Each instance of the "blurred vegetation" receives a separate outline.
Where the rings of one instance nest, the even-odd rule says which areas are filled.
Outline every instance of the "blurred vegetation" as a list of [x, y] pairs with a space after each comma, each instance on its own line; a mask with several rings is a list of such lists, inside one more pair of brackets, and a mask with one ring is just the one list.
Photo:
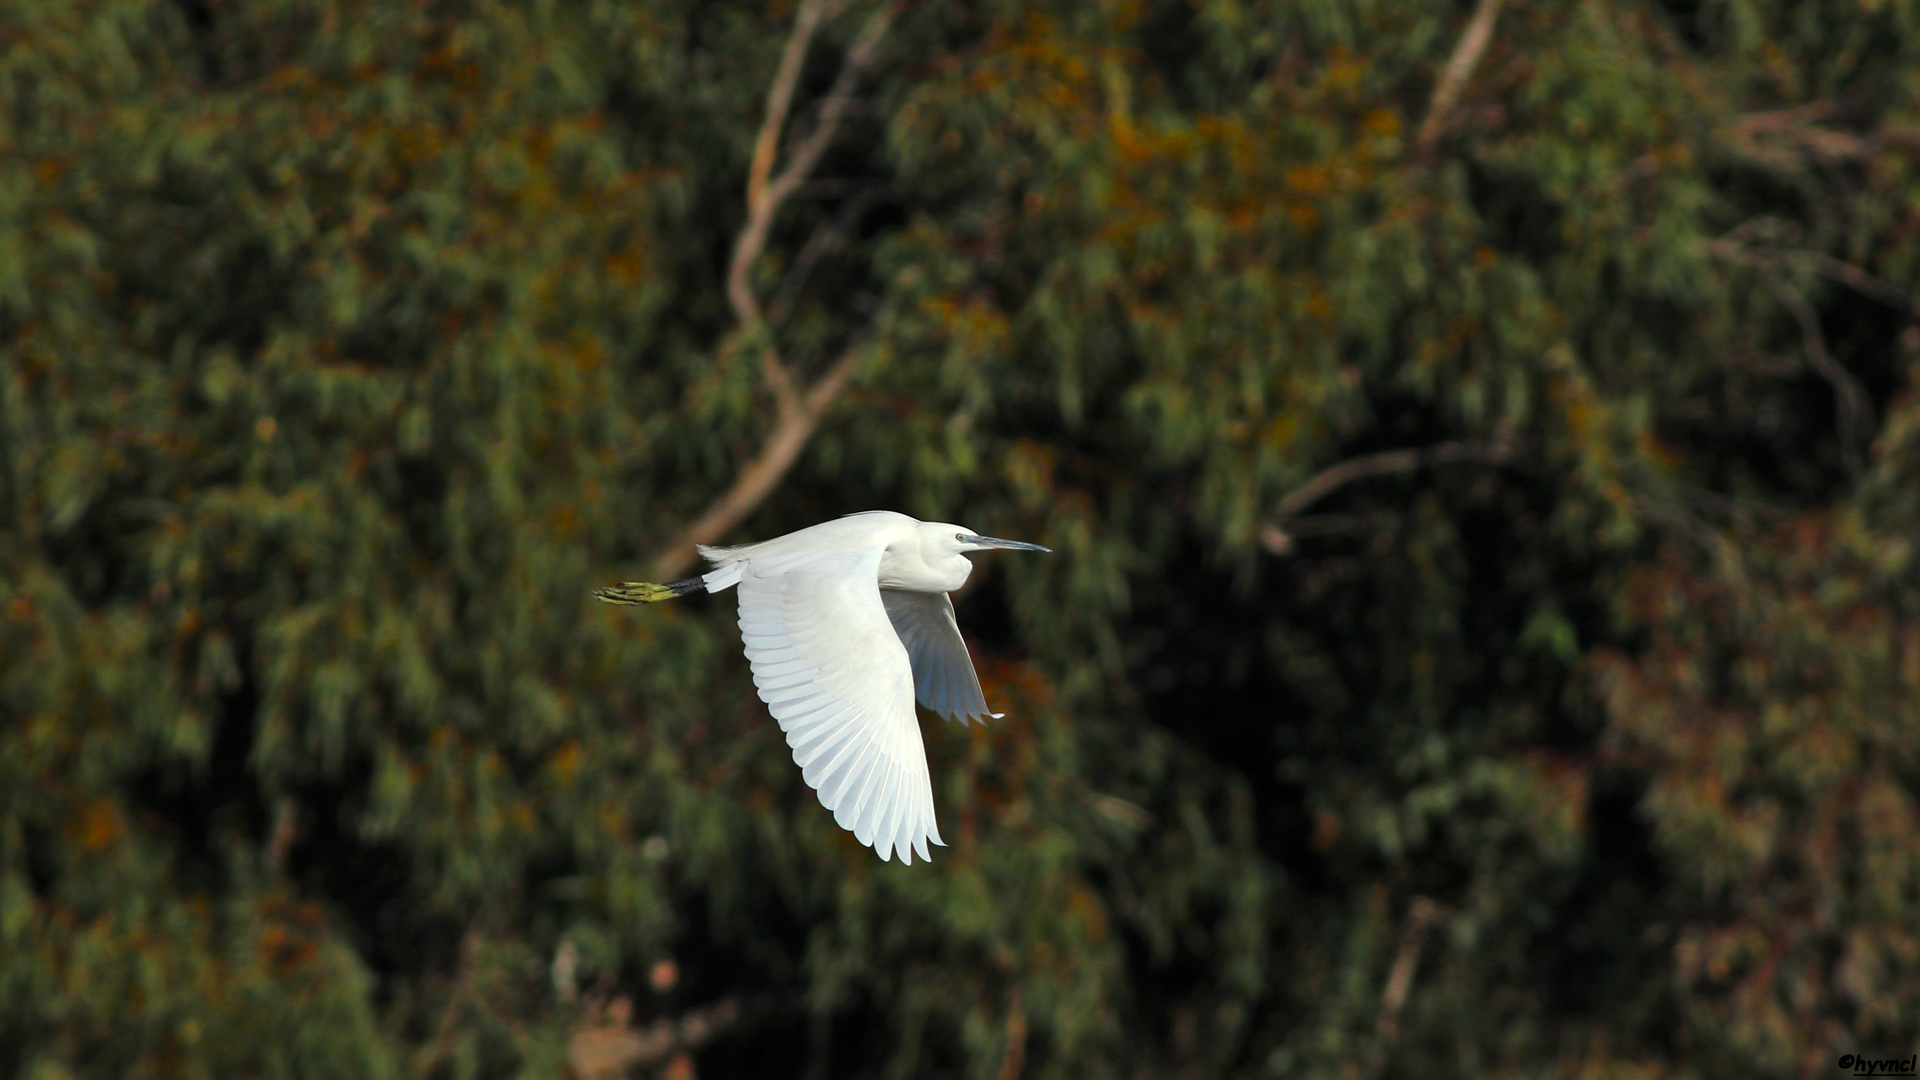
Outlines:
[[[1920, 6], [1903, 0], [1553, 0], [1422, 5], [1359, 0], [907, 4], [592, 0], [11, 0], [0, 9], [0, 1075], [31, 1077], [969, 1076], [1818, 1077], [1844, 1052], [1900, 1056], [1920, 1042], [1920, 452]], [[821, 812], [750, 686], [727, 597], [634, 612], [592, 605], [593, 586], [640, 574], [761, 455], [781, 417], [766, 350], [806, 386], [847, 362], [791, 464], [726, 538], [757, 538], [877, 506], [1055, 546], [1055, 557], [986, 560], [959, 606], [1000, 721], [983, 731], [926, 722], [945, 848], [930, 866], [879, 862]], [[780, 160], [821, 126], [843, 70], [846, 110], [745, 266], [758, 325], [728, 295], [756, 138], [798, 17], [810, 10]]]

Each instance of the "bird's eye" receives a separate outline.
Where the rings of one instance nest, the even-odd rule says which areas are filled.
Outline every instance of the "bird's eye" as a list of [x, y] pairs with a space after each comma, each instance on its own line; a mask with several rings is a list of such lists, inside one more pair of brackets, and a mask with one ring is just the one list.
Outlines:
[[958, 541], [964, 542], [966, 538], [964, 533], [956, 533], [955, 539]]

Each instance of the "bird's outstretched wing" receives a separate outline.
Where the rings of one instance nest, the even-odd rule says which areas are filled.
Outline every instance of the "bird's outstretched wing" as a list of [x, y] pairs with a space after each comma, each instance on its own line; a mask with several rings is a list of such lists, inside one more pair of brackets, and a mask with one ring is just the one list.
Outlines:
[[883, 589], [879, 592], [887, 613], [909, 657], [918, 701], [937, 714], [966, 723], [1000, 715], [989, 711], [968, 652], [957, 625], [951, 601], [947, 593]]
[[915, 850], [928, 859], [927, 841], [942, 844], [934, 818], [930, 776], [913, 703], [913, 677], [908, 654], [887, 615], [877, 584], [880, 551], [754, 557], [745, 563], [739, 582], [739, 623], [757, 691], [784, 732], [805, 779], [839, 823], [886, 860], [894, 851], [909, 865]]

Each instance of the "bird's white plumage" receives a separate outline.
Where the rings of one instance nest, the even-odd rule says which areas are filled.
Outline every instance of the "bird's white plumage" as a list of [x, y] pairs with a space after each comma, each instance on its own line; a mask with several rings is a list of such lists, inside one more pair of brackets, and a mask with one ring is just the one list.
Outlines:
[[821, 523], [771, 540], [731, 547], [699, 547], [712, 568], [698, 578], [664, 585], [630, 581], [595, 594], [613, 603], [651, 603], [702, 588], [711, 593], [739, 588], [739, 624], [757, 691], [782, 729], [804, 778], [839, 823], [883, 858], [928, 859], [928, 843], [942, 844], [935, 820], [930, 775], [913, 702], [962, 722], [991, 718], [947, 594], [965, 583], [973, 566], [967, 555], [996, 548], [1047, 551], [1038, 545], [983, 536], [948, 522], [924, 522], [890, 511], [868, 511]]
[[946, 593], [930, 593], [882, 588], [880, 595], [893, 627], [909, 655], [918, 700], [932, 712], [965, 723], [999, 716], [989, 711], [958, 624], [950, 598]]
[[934, 817], [931, 782], [913, 703], [914, 675], [907, 647], [890, 619], [877, 584], [882, 548], [867, 550], [795, 553], [766, 552], [740, 561], [715, 574], [738, 569], [739, 623], [756, 688], [783, 731], [805, 778], [840, 825], [886, 860], [895, 852], [909, 865], [915, 852], [928, 859], [927, 843], [942, 844]]

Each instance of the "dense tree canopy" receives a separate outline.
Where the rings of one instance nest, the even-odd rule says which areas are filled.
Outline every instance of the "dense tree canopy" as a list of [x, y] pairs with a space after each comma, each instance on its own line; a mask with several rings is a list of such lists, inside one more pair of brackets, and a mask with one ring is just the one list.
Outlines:
[[[1822, 1076], [1842, 1053], [1911, 1054], [1920, 1030], [1920, 7], [1902, 0], [1657, 0], [954, 3], [475, 0], [11, 0], [0, 8], [0, 1074], [31, 1077], [962, 1076]], [[633, 610], [592, 604], [595, 585], [685, 565], [689, 541], [759, 538], [877, 507], [1052, 545], [1056, 556], [985, 560], [958, 602], [997, 721], [982, 732], [923, 719], [946, 849], [911, 867], [879, 862], [820, 810], [748, 681], [729, 596]]]

